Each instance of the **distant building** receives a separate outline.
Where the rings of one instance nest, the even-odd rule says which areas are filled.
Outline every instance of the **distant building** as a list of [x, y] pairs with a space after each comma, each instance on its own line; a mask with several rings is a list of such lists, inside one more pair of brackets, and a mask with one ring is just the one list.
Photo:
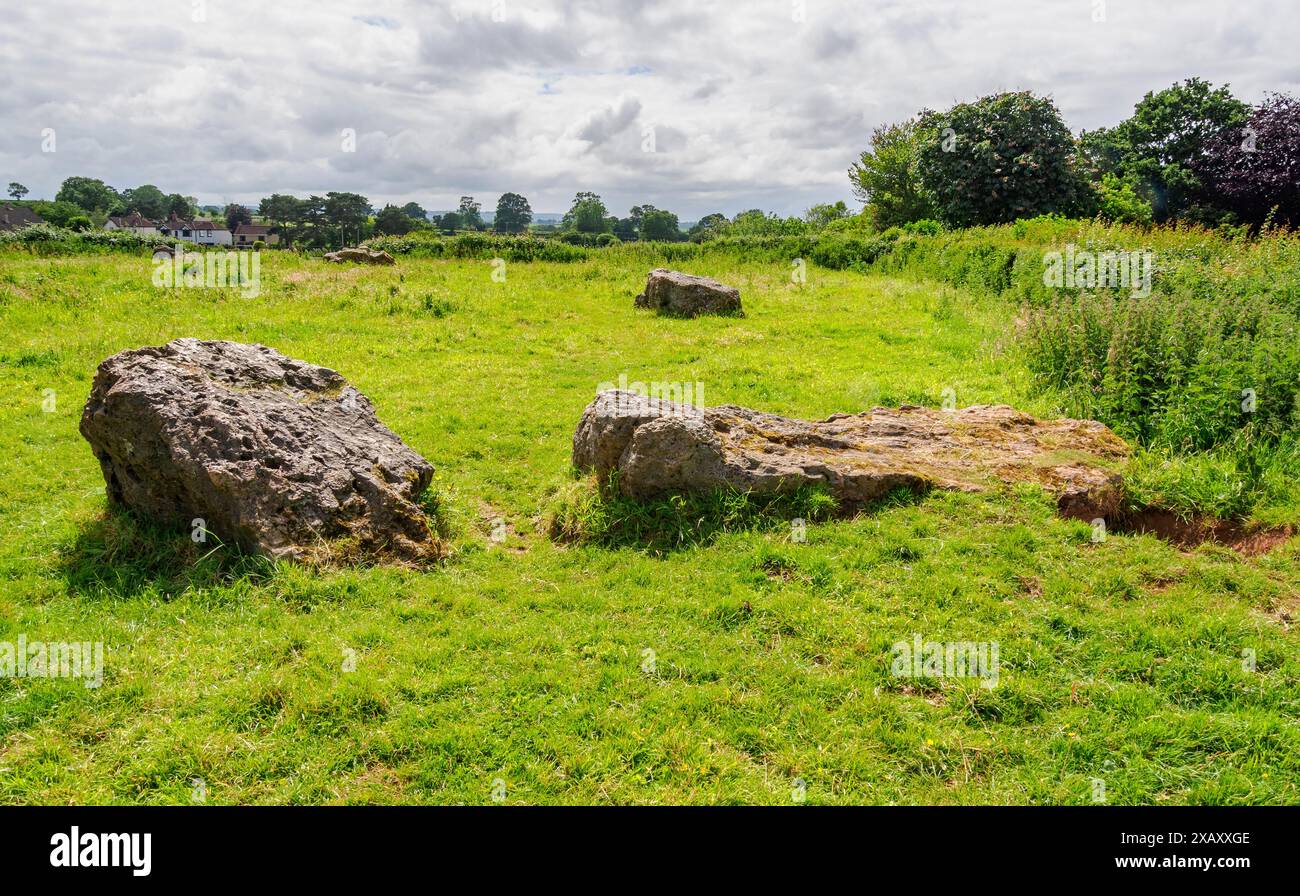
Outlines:
[[233, 244], [231, 232], [223, 225], [218, 225], [207, 219], [186, 220], [174, 214], [160, 226], [159, 231], [164, 235], [192, 242], [201, 245], [213, 245], [228, 246]]
[[140, 234], [159, 234], [159, 226], [154, 222], [144, 217], [138, 212], [133, 212], [126, 216], [110, 217], [105, 224], [105, 230], [126, 230]]
[[29, 225], [45, 223], [43, 219], [28, 208], [23, 206], [17, 206], [5, 204], [0, 204], [0, 231], [16, 230]]
[[267, 246], [273, 246], [279, 243], [279, 234], [271, 233], [268, 225], [240, 223], [234, 232], [234, 246], [238, 248], [251, 248], [254, 243], [260, 240]]

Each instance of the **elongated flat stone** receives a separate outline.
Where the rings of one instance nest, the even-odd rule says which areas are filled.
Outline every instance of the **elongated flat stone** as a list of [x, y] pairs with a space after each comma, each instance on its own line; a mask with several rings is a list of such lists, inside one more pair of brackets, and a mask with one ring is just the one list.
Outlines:
[[636, 498], [728, 487], [762, 494], [822, 485], [844, 506], [864, 505], [897, 489], [985, 491], [1004, 483], [1036, 482], [1055, 495], [1062, 515], [1082, 519], [1114, 516], [1121, 497], [1122, 477], [1110, 467], [1129, 453], [1128, 445], [1100, 422], [1066, 419], [1041, 421], [1007, 406], [979, 405], [951, 411], [910, 406], [834, 416], [812, 423], [733, 406], [695, 408], [613, 389], [599, 394], [583, 413], [573, 442], [573, 463], [578, 469], [593, 470], [604, 479], [616, 471], [619, 490]]

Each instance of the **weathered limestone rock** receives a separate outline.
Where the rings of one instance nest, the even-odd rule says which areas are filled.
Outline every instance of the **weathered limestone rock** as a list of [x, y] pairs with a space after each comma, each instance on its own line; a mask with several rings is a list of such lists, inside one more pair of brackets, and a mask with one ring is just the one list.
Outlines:
[[325, 261], [337, 263], [351, 262], [373, 264], [394, 265], [395, 261], [391, 255], [384, 251], [360, 247], [358, 248], [344, 248], [323, 256]]
[[661, 268], [653, 270], [649, 275], [644, 293], [637, 296], [634, 302], [635, 307], [650, 308], [662, 314], [686, 317], [693, 317], [703, 314], [742, 314], [740, 295], [736, 288], [724, 285], [713, 279], [686, 274]]
[[1099, 422], [1071, 420], [1039, 421], [1008, 406], [975, 406], [953, 411], [904, 406], [896, 410], [881, 408], [855, 415], [837, 414], [819, 422], [795, 420], [734, 406], [694, 408], [613, 389], [599, 394], [583, 413], [573, 443], [573, 466], [606, 476], [617, 469], [620, 491], [633, 498], [726, 487], [762, 493], [794, 490], [802, 486], [823, 484], [847, 508], [873, 501], [898, 488], [985, 491], [1002, 482], [1036, 482], [1055, 494], [1061, 514], [1082, 520], [1113, 516], [1119, 508], [1121, 477], [1106, 464], [1128, 454], [1127, 444]]
[[294, 360], [262, 345], [179, 339], [165, 345], [122, 352], [100, 363], [79, 427], [101, 464], [110, 500], [159, 521], [191, 528], [194, 520], [226, 542], [275, 557], [306, 559], [325, 555], [326, 542], [345, 537], [361, 553], [415, 560], [437, 557], [439, 545], [417, 500], [432, 478], [433, 467], [377, 419], [370, 401], [333, 370]]

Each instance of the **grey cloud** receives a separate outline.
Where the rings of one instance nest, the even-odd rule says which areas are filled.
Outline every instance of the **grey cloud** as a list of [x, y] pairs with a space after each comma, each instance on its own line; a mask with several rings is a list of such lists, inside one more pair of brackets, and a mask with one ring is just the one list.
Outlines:
[[849, 30], [832, 26], [822, 30], [814, 42], [815, 51], [822, 59], [831, 59], [852, 54], [859, 49], [859, 39], [857, 35]]
[[625, 96], [610, 106], [592, 113], [575, 127], [574, 134], [578, 139], [586, 141], [594, 146], [603, 144], [622, 132], [635, 121], [642, 108], [640, 100], [633, 96]]
[[436, 68], [460, 72], [522, 66], [551, 69], [577, 62], [580, 37], [570, 25], [540, 27], [515, 19], [497, 22], [487, 18], [473, 17], [458, 21], [448, 17], [428, 20], [420, 33], [420, 53], [424, 62]]
[[727, 82], [727, 79], [721, 78], [712, 78], [689, 94], [689, 98], [695, 100], [703, 100], [711, 98], [718, 94]]
[[[647, 201], [687, 218], [753, 207], [794, 214], [815, 201], [852, 200], [844, 170], [866, 145], [872, 127], [999, 89], [1032, 88], [1052, 93], [1073, 130], [1113, 123], [1126, 116], [1143, 93], [1192, 75], [1231, 84], [1239, 97], [1256, 102], [1266, 89], [1295, 90], [1300, 74], [1293, 60], [1300, 22], [1280, 0], [1242, 0], [1228, 8], [1210, 0], [1112, 2], [1104, 25], [1090, 22], [1090, 4], [1012, 0], [990, 5], [944, 0], [807, 0], [807, 22], [794, 22], [787, 0], [748, 4], [693, 0], [507, 0], [388, 1], [370, 10], [344, 0], [317, 0], [308, 8], [271, 3], [240, 10], [210, 1], [206, 23], [191, 23], [188, 3], [166, 17], [136, 0], [45, 0], [40, 6], [17, 4], [0, 23], [0, 164], [38, 196], [52, 196], [65, 176], [88, 174], [123, 188], [149, 182], [211, 202], [227, 196], [250, 202], [270, 192], [356, 190], [378, 203], [414, 199], [439, 208], [472, 191], [488, 204], [502, 190], [522, 191], [539, 211], [562, 211], [577, 190], [595, 189], [618, 211]], [[40, 129], [58, 128], [59, 152], [40, 153]], [[356, 129], [358, 152], [340, 152], [340, 129]], [[655, 127], [655, 153], [642, 151], [646, 126]]]

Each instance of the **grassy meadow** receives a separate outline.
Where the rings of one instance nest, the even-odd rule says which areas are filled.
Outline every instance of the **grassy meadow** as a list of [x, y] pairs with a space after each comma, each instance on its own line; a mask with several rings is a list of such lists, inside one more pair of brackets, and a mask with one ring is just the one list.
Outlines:
[[[675, 540], [554, 538], [555, 523], [588, 514], [592, 487], [569, 470], [572, 432], [600, 382], [700, 382], [705, 400], [812, 419], [886, 404], [1007, 403], [1044, 417], [1076, 409], [1079, 390], [1046, 388], [1027, 356], [1020, 303], [964, 278], [809, 264], [805, 283], [792, 279], [790, 263], [707, 250], [672, 265], [740, 287], [745, 318], [662, 319], [631, 307], [655, 253], [629, 244], [564, 262], [508, 262], [503, 283], [485, 258], [400, 256], [396, 267], [340, 267], [289, 253], [263, 252], [260, 295], [242, 299], [236, 290], [154, 289], [146, 254], [0, 252], [0, 640], [103, 641], [104, 684], [91, 690], [78, 680], [0, 678], [0, 801], [7, 803], [693, 803], [1092, 803], [1098, 778], [1110, 803], [1300, 803], [1300, 538], [1253, 557], [1210, 543], [1185, 551], [1150, 535], [1113, 534], [1096, 543], [1089, 525], [1058, 519], [1046, 494], [1028, 487], [983, 496], [936, 494], [810, 525], [800, 543], [786, 517], [740, 514], [717, 525], [679, 514]], [[310, 568], [251, 559], [106, 509], [101, 471], [76, 427], [97, 364], [111, 353], [185, 336], [255, 342], [339, 371], [374, 401], [380, 419], [438, 468], [432, 489], [451, 529], [452, 555], [440, 568]], [[892, 644], [923, 638], [1000, 643], [1000, 682], [892, 677]], [[1275, 473], [1253, 514], [1273, 525], [1300, 523], [1293, 479]], [[1174, 460], [1140, 454], [1149, 490]]]

